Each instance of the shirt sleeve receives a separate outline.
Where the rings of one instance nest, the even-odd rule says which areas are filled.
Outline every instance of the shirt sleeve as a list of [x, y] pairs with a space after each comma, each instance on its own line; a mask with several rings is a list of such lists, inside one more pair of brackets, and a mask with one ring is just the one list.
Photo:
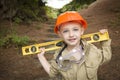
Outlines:
[[54, 55], [54, 57], [50, 62], [51, 68], [50, 66], [50, 71], [49, 76], [51, 77], [55, 77], [58, 73], [59, 72], [57, 63], [56, 62], [56, 56], [58, 55], [58, 51], [56, 51]]
[[110, 60], [112, 56], [111, 45], [111, 38], [110, 40], [102, 41], [101, 43], [102, 47], [101, 51], [102, 55], [102, 59], [101, 64], [102, 64], [109, 61]]
[[90, 67], [93, 67], [98, 66], [104, 63], [109, 61], [111, 58], [111, 54], [112, 56], [111, 52], [111, 48], [110, 43], [111, 45], [111, 40], [108, 40], [100, 42], [102, 46], [101, 50], [100, 48], [99, 50], [95, 45], [91, 44], [89, 44], [89, 46], [87, 47], [89, 47], [86, 52], [86, 65]]

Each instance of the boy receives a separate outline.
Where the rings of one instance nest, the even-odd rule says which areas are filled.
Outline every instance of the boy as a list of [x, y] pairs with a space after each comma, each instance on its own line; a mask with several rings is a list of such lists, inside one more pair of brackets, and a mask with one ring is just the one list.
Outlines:
[[[79, 13], [78, 13], [74, 11], [68, 11], [58, 16], [54, 30], [56, 34], [57, 34], [62, 38], [64, 42], [63, 46], [59, 51], [58, 49], [54, 55], [53, 61], [52, 59], [50, 63], [49, 63], [44, 56], [45, 52], [45, 49], [43, 48], [40, 49], [41, 51], [40, 55], [39, 53], [38, 56], [39, 60], [46, 72], [52, 77], [54, 77], [59, 74], [62, 76], [61, 80], [97, 80], [97, 71], [99, 66], [105, 62], [109, 61], [111, 58], [111, 48], [110, 46], [111, 40], [103, 41], [101, 42], [102, 46], [102, 48], [101, 50], [96, 48], [93, 44], [89, 44], [84, 40], [81, 39], [81, 35], [83, 35], [84, 31], [87, 27], [87, 23], [86, 22]], [[106, 32], [106, 29], [104, 29], [99, 31], [103, 34]]]

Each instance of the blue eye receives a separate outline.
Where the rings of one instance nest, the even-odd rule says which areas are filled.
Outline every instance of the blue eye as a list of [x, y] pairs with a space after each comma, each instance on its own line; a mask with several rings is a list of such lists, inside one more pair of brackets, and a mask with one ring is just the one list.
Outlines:
[[78, 31], [80, 29], [73, 29], [74, 31]]
[[63, 33], [69, 32], [68, 31], [68, 30], [64, 30]]

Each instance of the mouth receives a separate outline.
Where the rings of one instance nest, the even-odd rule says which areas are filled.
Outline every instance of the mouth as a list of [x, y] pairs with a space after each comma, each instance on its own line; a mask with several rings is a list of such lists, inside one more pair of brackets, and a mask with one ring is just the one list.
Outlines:
[[68, 39], [68, 41], [73, 42], [77, 39], [75, 38], [70, 38], [72, 39]]

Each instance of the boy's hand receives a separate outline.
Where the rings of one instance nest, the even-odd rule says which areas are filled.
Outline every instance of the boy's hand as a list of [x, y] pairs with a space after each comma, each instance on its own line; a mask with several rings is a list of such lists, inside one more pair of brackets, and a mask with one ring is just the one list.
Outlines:
[[37, 54], [38, 57], [44, 56], [45, 52], [45, 48], [40, 48], [40, 53]]
[[106, 29], [103, 29], [99, 30], [100, 33], [103, 34], [109, 30]]

